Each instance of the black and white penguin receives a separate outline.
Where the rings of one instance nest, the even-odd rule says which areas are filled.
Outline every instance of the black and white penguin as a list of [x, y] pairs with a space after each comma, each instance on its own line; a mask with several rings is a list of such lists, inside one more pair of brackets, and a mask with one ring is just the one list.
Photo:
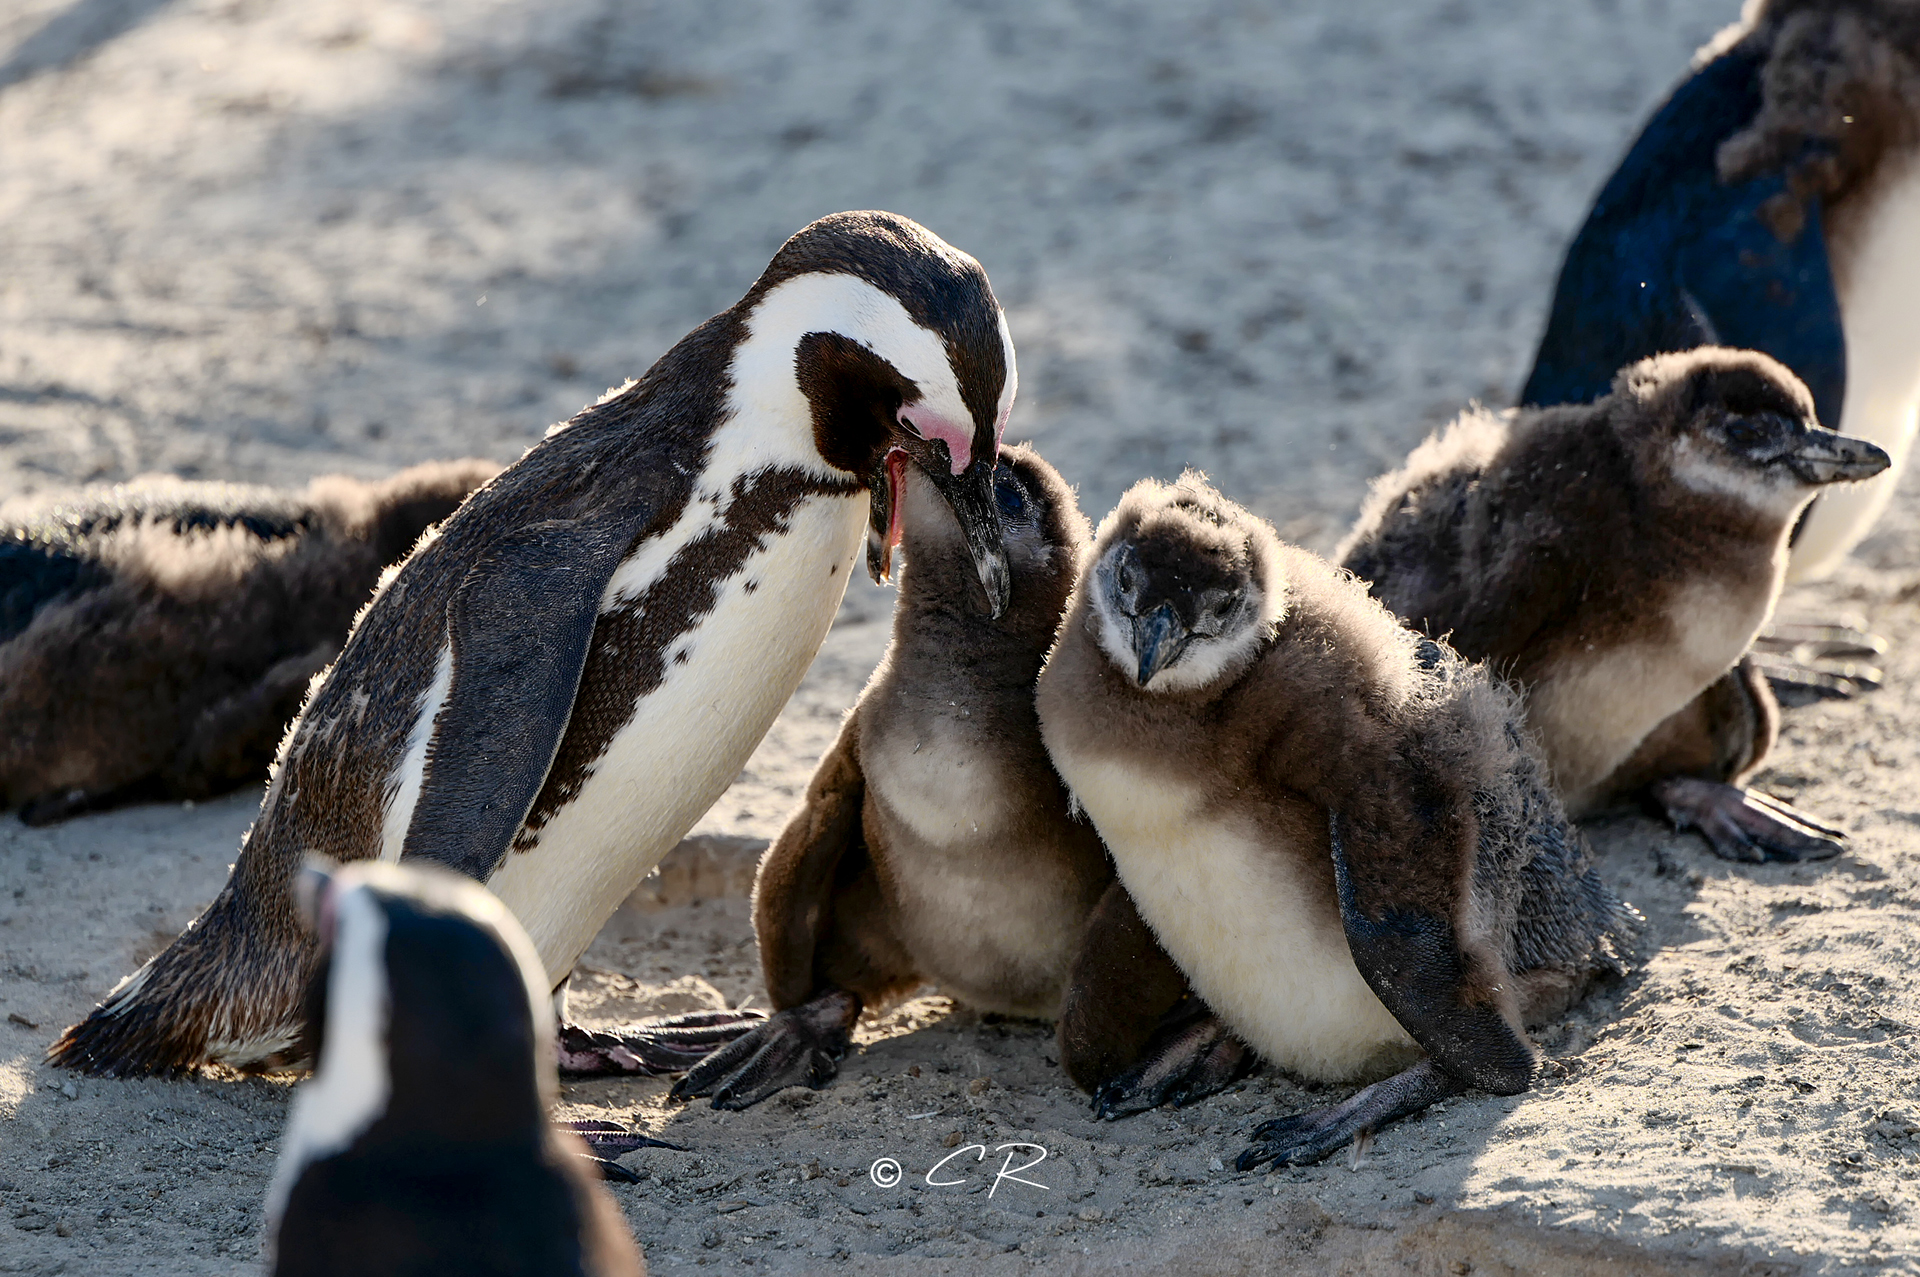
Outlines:
[[[1410, 632], [1351, 577], [1310, 553], [1281, 543], [1270, 527], [1190, 475], [1175, 484], [1138, 483], [1102, 524], [1037, 689], [1042, 734], [1060, 774], [1097, 828], [1138, 913], [1208, 1007], [1268, 1063], [1323, 1082], [1389, 1075], [1345, 1102], [1263, 1125], [1237, 1165], [1317, 1160], [1355, 1136], [1471, 1086], [1507, 1095], [1529, 1087], [1536, 1061], [1521, 1024], [1565, 1009], [1599, 971], [1618, 970], [1636, 916], [1599, 881], [1524, 735], [1518, 696], [1443, 645]], [[1122, 983], [1069, 990], [1068, 999], [1129, 997]], [[1089, 949], [1103, 944], [1104, 905], [1084, 938]]]
[[1547, 326], [1520, 401], [1530, 406], [1588, 402], [1607, 393], [1616, 370], [1647, 356], [1709, 344], [1759, 349], [1788, 366], [1809, 386], [1822, 424], [1884, 447], [1894, 463], [1883, 477], [1820, 496], [1793, 544], [1789, 581], [1824, 575], [1869, 530], [1895, 489], [1920, 413], [1920, 128], [1920, 10], [1907, 0], [1750, 0], [1742, 18], [1699, 52], [1693, 73], [1658, 110], [1598, 196], [1563, 263]]
[[1779, 599], [1795, 522], [1815, 494], [1877, 475], [1889, 465], [1883, 449], [1821, 427], [1806, 388], [1765, 354], [1708, 347], [1644, 360], [1623, 370], [1598, 402], [1500, 414], [1472, 411], [1416, 450], [1403, 468], [1380, 478], [1336, 558], [1406, 622], [1524, 687], [1528, 719], [1568, 809], [1578, 818], [1648, 785], [1674, 822], [1701, 829], [1719, 855], [1739, 860], [1820, 858], [1840, 851], [1835, 830], [1738, 784], [1761, 764], [1773, 740], [1778, 714], [1765, 680], [1740, 663]]
[[[824, 217], [790, 238], [742, 300], [686, 336], [642, 377], [556, 428], [441, 525], [383, 584], [285, 740], [261, 811], [225, 888], [200, 920], [51, 1047], [54, 1062], [98, 1073], [151, 1073], [215, 1062], [255, 1069], [298, 1058], [294, 1016], [313, 948], [296, 925], [288, 888], [302, 855], [435, 862], [487, 883], [529, 930], [546, 970], [563, 979], [610, 912], [732, 781], [802, 676], [829, 627], [866, 528], [869, 569], [882, 575], [898, 531], [896, 491], [915, 467], [953, 510], [992, 611], [1004, 611], [1009, 588], [991, 475], [1015, 389], [1014, 353], [1003, 316], [980, 264], [909, 220], [881, 212]], [[683, 1040], [640, 1031], [617, 1041], [561, 1030], [572, 1069], [682, 1069], [751, 1020], [741, 1016]]]
[[441, 871], [367, 862], [331, 872], [316, 866], [305, 872], [297, 895], [326, 955], [307, 1000], [307, 1032], [315, 1053], [315, 1072], [293, 1099], [267, 1207], [275, 1277], [419, 1277], [447, 1273], [529, 1277], [640, 1277], [646, 1268], [610, 1194], [590, 1173], [577, 1140], [552, 1126], [547, 1113], [557, 1094], [548, 982], [525, 932], [496, 898], [472, 881]]
[[0, 527], [0, 808], [17, 808], [27, 824], [51, 823], [82, 812], [137, 801], [203, 799], [265, 778], [276, 748], [315, 674], [332, 661], [386, 566], [402, 559], [422, 534], [501, 468], [494, 462], [471, 459], [416, 466], [377, 483], [330, 475], [294, 490], [147, 478], [47, 506]]
[[857, 1016], [930, 982], [974, 1009], [1052, 1020], [1087, 916], [1112, 876], [1094, 829], [1075, 816], [1040, 739], [1033, 689], [1073, 585], [1090, 530], [1063, 478], [1028, 447], [1003, 447], [995, 484], [1012, 577], [1012, 605], [994, 618], [973, 570], [961, 529], [928, 479], [910, 475], [901, 512], [903, 567], [890, 646], [809, 785], [805, 799], [761, 863], [754, 892], [754, 921], [774, 1016], [693, 1068], [674, 1088], [677, 1096], [712, 1096], [714, 1108], [743, 1109], [790, 1085], [822, 1087], [835, 1076]]

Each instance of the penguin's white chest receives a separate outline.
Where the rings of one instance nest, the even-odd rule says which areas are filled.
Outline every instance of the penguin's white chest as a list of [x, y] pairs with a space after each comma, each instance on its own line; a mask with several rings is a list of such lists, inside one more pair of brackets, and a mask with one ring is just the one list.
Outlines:
[[1878, 443], [1892, 458], [1889, 469], [1866, 482], [1836, 485], [1822, 492], [1795, 540], [1789, 580], [1800, 581], [1823, 577], [1871, 528], [1895, 491], [1920, 417], [1920, 263], [1920, 155], [1911, 155], [1879, 180], [1846, 234], [1831, 245], [1846, 346], [1846, 387], [1839, 432]]
[[1778, 586], [1778, 561], [1773, 582], [1734, 589], [1705, 584], [1677, 593], [1669, 611], [1669, 637], [1660, 642], [1628, 643], [1587, 656], [1578, 654], [1536, 680], [1528, 694], [1527, 720], [1545, 749], [1555, 782], [1571, 815], [1581, 816], [1610, 797], [1609, 779], [1656, 726], [1690, 702], [1738, 661], [1769, 617]]
[[1303, 1077], [1334, 1082], [1370, 1074], [1410, 1058], [1413, 1041], [1368, 987], [1354, 964], [1332, 895], [1323, 883], [1300, 873], [1298, 856], [1324, 852], [1274, 846], [1248, 822], [1207, 812], [1196, 794], [1134, 768], [1103, 761], [1056, 759], [1063, 776], [1095, 823], [1138, 910], [1199, 994], [1247, 1042], [1268, 1060]]
[[844, 593], [868, 508], [866, 494], [813, 496], [795, 507], [784, 532], [768, 537], [718, 588], [715, 607], [673, 643], [661, 685], [639, 699], [632, 716], [604, 748], [574, 799], [551, 816], [532, 850], [511, 852], [488, 884], [529, 931], [551, 978], [563, 977], [619, 902], [729, 786], [800, 681], [822, 642]]

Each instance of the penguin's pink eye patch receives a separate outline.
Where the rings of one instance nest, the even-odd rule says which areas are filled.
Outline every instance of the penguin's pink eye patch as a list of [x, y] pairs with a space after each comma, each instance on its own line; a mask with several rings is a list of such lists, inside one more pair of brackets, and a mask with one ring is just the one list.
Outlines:
[[973, 431], [971, 424], [956, 423], [923, 404], [907, 404], [900, 409], [900, 420], [920, 437], [929, 441], [945, 442], [949, 455], [951, 472], [955, 475], [963, 473], [971, 462]]

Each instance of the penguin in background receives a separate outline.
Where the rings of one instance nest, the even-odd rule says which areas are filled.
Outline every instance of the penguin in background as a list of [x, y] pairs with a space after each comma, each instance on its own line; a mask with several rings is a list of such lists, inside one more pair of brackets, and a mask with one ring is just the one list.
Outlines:
[[1610, 393], [1595, 402], [1498, 414], [1471, 412], [1415, 450], [1403, 468], [1379, 478], [1336, 558], [1405, 622], [1525, 688], [1528, 720], [1568, 809], [1577, 818], [1645, 789], [1677, 827], [1698, 829], [1722, 858], [1747, 861], [1822, 858], [1842, 850], [1838, 830], [1740, 784], [1765, 761], [1779, 718], [1768, 683], [1742, 658], [1769, 620], [1787, 574], [1791, 531], [1810, 500], [1880, 475], [1890, 462], [1881, 447], [1821, 427], [1809, 391], [1784, 367], [1764, 354], [1707, 347], [1643, 360], [1620, 371]]
[[526, 933], [493, 895], [471, 881], [446, 872], [367, 862], [331, 872], [316, 861], [297, 884], [301, 908], [325, 955], [307, 999], [307, 1028], [317, 1067], [294, 1096], [267, 1205], [273, 1277], [425, 1277], [446, 1273], [510, 1277], [643, 1277], [646, 1267], [609, 1192], [588, 1172], [579, 1142], [547, 1119], [557, 1094], [548, 983]]
[[1652, 355], [1706, 345], [1756, 348], [1785, 364], [1809, 387], [1820, 423], [1885, 449], [1892, 465], [1877, 479], [1819, 496], [1794, 540], [1788, 582], [1826, 575], [1868, 531], [1895, 490], [1920, 410], [1920, 173], [1920, 9], [1907, 0], [1749, 0], [1741, 19], [1700, 50], [1693, 73], [1655, 114], [1601, 192], [1563, 262], [1544, 335], [1520, 399], [1524, 406], [1587, 402], [1606, 394], [1617, 369]]
[[[876, 577], [897, 534], [898, 486], [916, 469], [952, 510], [992, 613], [1008, 607], [1008, 580], [991, 475], [1017, 383], [1006, 321], [980, 264], [910, 220], [880, 211], [829, 215], [793, 235], [742, 299], [682, 339], [642, 377], [557, 427], [438, 527], [382, 584], [284, 740], [262, 807], [223, 891], [186, 933], [125, 981], [49, 1049], [53, 1063], [106, 1075], [169, 1073], [212, 1062], [258, 1070], [299, 1061], [298, 1002], [315, 954], [294, 913], [290, 887], [304, 854], [434, 863], [486, 883], [524, 925], [559, 988], [604, 919], [728, 786], [800, 680], [834, 616], [863, 535]], [[560, 1040], [572, 1070], [638, 1072], [683, 1069], [756, 1021], [747, 1015], [598, 1036], [563, 1024]]]
[[931, 982], [967, 1006], [1013, 1016], [1054, 1019], [1085, 920], [1112, 877], [1106, 853], [1092, 827], [1075, 816], [1040, 738], [1033, 689], [1074, 583], [1090, 529], [1064, 479], [1029, 447], [1002, 447], [994, 483], [1012, 578], [1011, 606], [996, 619], [973, 571], [961, 529], [928, 480], [909, 471], [899, 515], [904, 561], [889, 648], [812, 779], [805, 798], [761, 863], [754, 893], [755, 931], [774, 1015], [690, 1070], [674, 1089], [676, 1097], [712, 1096], [713, 1108], [743, 1109], [790, 1085], [825, 1086], [836, 1074], [858, 1016]]
[[[1270, 527], [1190, 475], [1174, 484], [1142, 481], [1103, 522], [1038, 685], [1037, 706], [1049, 755], [1111, 852], [1119, 883], [1163, 949], [1226, 1027], [1268, 1062], [1312, 1080], [1382, 1078], [1346, 1101], [1262, 1124], [1236, 1166], [1316, 1161], [1354, 1137], [1471, 1087], [1512, 1095], [1530, 1086], [1536, 1061], [1522, 1025], [1563, 1012], [1599, 974], [1621, 971], [1638, 916], [1598, 879], [1526, 736], [1518, 695], [1438, 642], [1413, 634], [1339, 568], [1280, 541]], [[1143, 1025], [1133, 979], [1110, 963], [1106, 983], [1073, 983], [1067, 997], [1090, 1049], [1117, 1057], [1126, 1044], [1097, 1038]], [[1083, 940], [1086, 952], [1101, 950], [1118, 915], [1102, 903]]]
[[204, 799], [265, 778], [277, 746], [314, 676], [331, 662], [386, 566], [402, 559], [422, 534], [501, 468], [496, 462], [469, 459], [421, 464], [374, 483], [327, 475], [296, 491], [209, 482], [143, 479], [42, 507], [0, 528], [0, 808], [17, 808], [26, 824], [45, 825], [88, 811], [140, 801]]

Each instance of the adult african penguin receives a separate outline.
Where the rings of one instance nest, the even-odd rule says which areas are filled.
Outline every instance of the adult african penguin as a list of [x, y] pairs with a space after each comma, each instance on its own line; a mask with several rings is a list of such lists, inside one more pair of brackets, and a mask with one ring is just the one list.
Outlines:
[[137, 801], [203, 799], [266, 777], [275, 750], [315, 674], [332, 661], [386, 566], [402, 559], [422, 534], [501, 468], [495, 462], [470, 459], [422, 464], [375, 483], [335, 475], [315, 479], [304, 491], [150, 478], [57, 501], [0, 526], [0, 807], [17, 808], [27, 824], [48, 824], [85, 811]]
[[715, 1108], [743, 1109], [792, 1084], [822, 1087], [835, 1076], [858, 1016], [931, 981], [956, 1000], [983, 1011], [1052, 1019], [1087, 915], [1112, 877], [1106, 854], [1091, 826], [1076, 818], [1041, 741], [1033, 703], [1034, 686], [1074, 581], [1090, 529], [1061, 476], [1028, 447], [1002, 447], [995, 485], [1012, 577], [1011, 606], [994, 618], [972, 567], [961, 529], [929, 480], [909, 473], [900, 510], [902, 569], [890, 645], [787, 826], [761, 862], [754, 895], [754, 921], [773, 1016], [692, 1069], [674, 1088], [677, 1096], [712, 1096]]
[[[487, 883], [529, 930], [547, 971], [562, 981], [605, 918], [732, 781], [809, 664], [836, 610], [865, 530], [870, 571], [883, 574], [898, 527], [896, 489], [915, 468], [952, 509], [992, 612], [1005, 610], [1009, 588], [991, 475], [1015, 389], [1014, 353], [1003, 316], [980, 264], [908, 219], [877, 211], [823, 217], [788, 240], [740, 302], [693, 330], [638, 380], [558, 426], [429, 536], [383, 584], [287, 736], [260, 813], [222, 893], [186, 934], [126, 980], [49, 1051], [55, 1063], [101, 1073], [156, 1073], [212, 1062], [259, 1069], [297, 1058], [296, 1003], [314, 952], [295, 922], [288, 887], [303, 855], [433, 862]], [[615, 1042], [562, 1030], [570, 1068], [683, 1068], [735, 1030], [706, 1023], [697, 1042], [638, 1031]]]
[[[1173, 484], [1143, 480], [1102, 523], [1036, 692], [1043, 737], [1060, 774], [1097, 828], [1138, 913], [1208, 1007], [1267, 1062], [1316, 1081], [1386, 1077], [1345, 1102], [1262, 1125], [1237, 1166], [1317, 1160], [1354, 1136], [1472, 1086], [1507, 1095], [1529, 1087], [1536, 1062], [1522, 1023], [1564, 1010], [1597, 973], [1618, 969], [1636, 917], [1595, 875], [1525, 736], [1518, 696], [1440, 643], [1415, 635], [1332, 564], [1280, 542], [1270, 527], [1190, 475]], [[1102, 987], [1070, 986], [1068, 1000], [1125, 1003], [1133, 991], [1121, 972]], [[1083, 939], [1089, 949], [1106, 943], [1104, 906]]]
[[1578, 818], [1647, 786], [1676, 825], [1699, 828], [1717, 853], [1732, 860], [1799, 859], [1838, 853], [1838, 834], [1818, 821], [1738, 784], [1762, 763], [1774, 739], [1778, 714], [1765, 680], [1741, 660], [1779, 599], [1794, 524], [1815, 494], [1870, 478], [1888, 467], [1883, 449], [1820, 426], [1808, 391], [1787, 369], [1762, 353], [1705, 348], [1643, 360], [1619, 372], [1610, 393], [1593, 403], [1497, 414], [1472, 411], [1416, 450], [1403, 468], [1379, 479], [1337, 558], [1405, 621], [1523, 686], [1529, 721], [1569, 810]]
[[307, 1031], [317, 1057], [314, 1076], [294, 1096], [267, 1207], [275, 1277], [418, 1277], [446, 1273], [528, 1277], [639, 1277], [646, 1269], [613, 1200], [587, 1169], [578, 1141], [556, 1129], [547, 1116], [557, 1092], [547, 980], [526, 933], [495, 897], [467, 878], [378, 862], [306, 871], [297, 895], [326, 955], [307, 999]]
[[1893, 464], [1881, 478], [1820, 496], [1794, 542], [1789, 581], [1824, 575], [1869, 530], [1895, 489], [1920, 409], [1920, 170], [1920, 10], [1908, 0], [1750, 0], [1741, 20], [1700, 50], [1693, 73], [1657, 111], [1599, 195], [1564, 259], [1544, 335], [1520, 400], [1529, 406], [1587, 402], [1607, 393], [1616, 370], [1647, 356], [1709, 344], [1759, 349], [1786, 364], [1809, 386], [1821, 423], [1885, 448]]

